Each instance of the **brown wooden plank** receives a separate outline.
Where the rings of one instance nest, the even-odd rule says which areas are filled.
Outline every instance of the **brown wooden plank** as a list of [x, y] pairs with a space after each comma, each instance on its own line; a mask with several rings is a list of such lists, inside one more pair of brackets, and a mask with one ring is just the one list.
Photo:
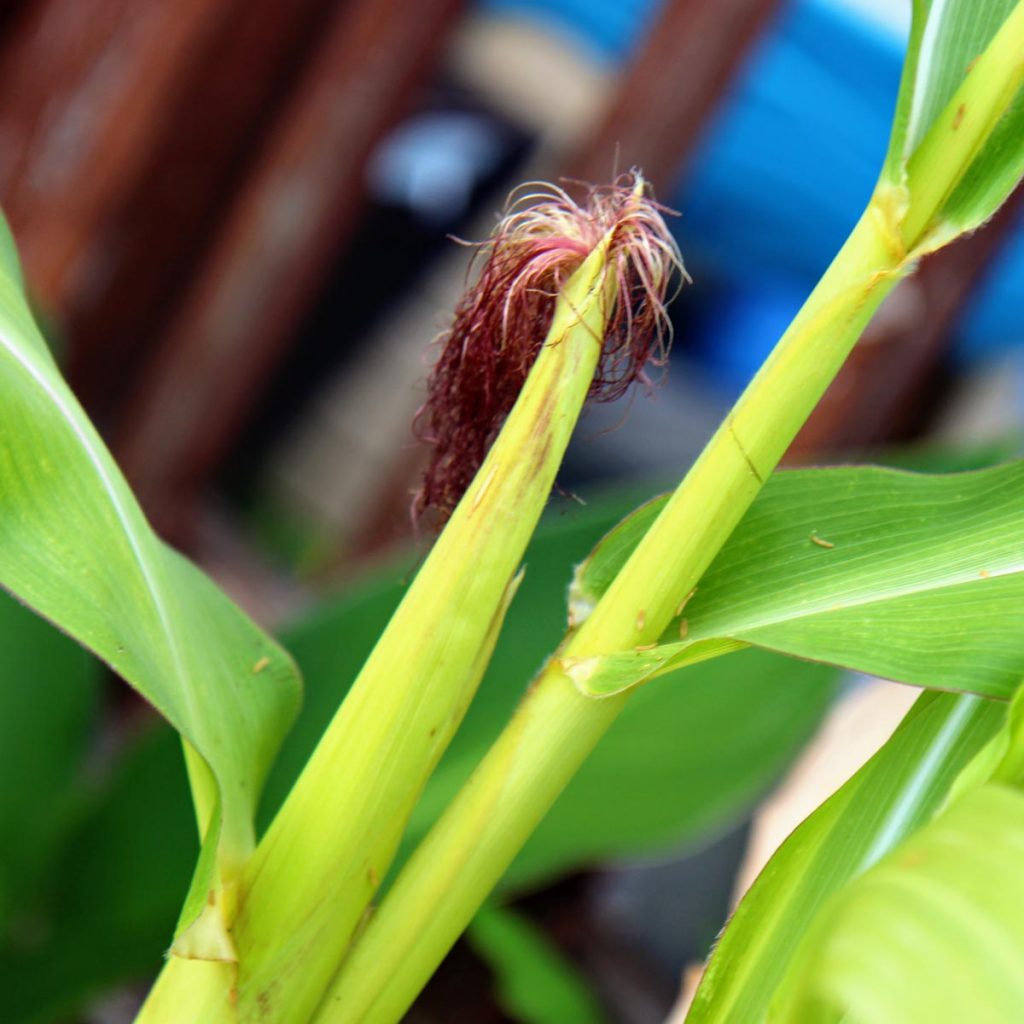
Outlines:
[[11, 222], [35, 296], [59, 313], [72, 314], [73, 297], [106, 270], [92, 242], [106, 214], [138, 177], [182, 84], [182, 70], [199, 55], [232, 5], [204, 0], [40, 0], [27, 6], [7, 35], [0, 63], [0, 199]]
[[116, 450], [128, 474], [154, 510], [168, 511], [171, 499], [185, 501], [225, 455], [320, 283], [346, 231], [351, 228], [362, 205], [364, 164], [373, 146], [404, 109], [433, 66], [439, 46], [462, 0], [356, 0], [340, 6], [292, 99], [284, 106], [263, 158], [242, 187], [196, 287], [160, 345], [117, 436]]
[[333, 0], [292, 0], [285, 6], [278, 0], [219, 0], [231, 16], [222, 18], [200, 57], [181, 68], [183, 84], [135, 181], [120, 196], [91, 243], [104, 270], [103, 279], [73, 298], [69, 377], [93, 417], [107, 423], [133, 386], [137, 369], [181, 300], [253, 160], [281, 102], [301, 72], [303, 61], [329, 14]]
[[622, 171], [638, 165], [660, 194], [667, 194], [678, 180], [685, 161], [753, 43], [762, 32], [780, 0], [667, 0], [625, 75], [604, 121], [568, 163], [567, 177], [589, 182], [605, 182], [615, 169]]

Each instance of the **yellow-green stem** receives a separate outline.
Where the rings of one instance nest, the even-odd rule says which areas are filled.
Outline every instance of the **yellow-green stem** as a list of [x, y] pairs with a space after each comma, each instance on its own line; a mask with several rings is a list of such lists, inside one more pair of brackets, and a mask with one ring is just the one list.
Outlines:
[[[407, 865], [343, 965], [315, 1019], [320, 1024], [398, 1020], [549, 807], [623, 707], [629, 693], [597, 700], [582, 696], [553, 660], [548, 664], [501, 737]], [[904, 272], [902, 255], [891, 250], [888, 233], [872, 209], [864, 216], [816, 290], [598, 606], [568, 642], [564, 654], [583, 658], [653, 641], [667, 625], [679, 600], [694, 584], [745, 511], [832, 378], [879, 303]]]
[[228, 962], [186, 959], [172, 956], [167, 961], [136, 1019], [136, 1024], [178, 1024], [201, 1021], [205, 1024], [227, 1024], [238, 1019], [230, 1000], [237, 975], [236, 965]]

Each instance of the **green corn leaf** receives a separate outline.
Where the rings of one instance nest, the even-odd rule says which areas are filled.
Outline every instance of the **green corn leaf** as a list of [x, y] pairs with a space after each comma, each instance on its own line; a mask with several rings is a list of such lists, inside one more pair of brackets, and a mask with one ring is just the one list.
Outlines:
[[714, 951], [688, 1017], [690, 1024], [723, 1024], [763, 1021], [789, 962], [822, 905], [849, 880], [860, 875], [931, 818], [943, 802], [958, 773], [999, 729], [1007, 705], [971, 696], [927, 692], [918, 699], [892, 737], [847, 783], [805, 820], [774, 855], [737, 908]]
[[1011, 701], [1001, 728], [963, 771], [959, 774], [951, 795], [951, 800], [990, 781], [1024, 788], [1024, 686], [1021, 686]]
[[[668, 670], [748, 644], [919, 685], [1009, 699], [1024, 673], [1024, 559], [1024, 462], [974, 472], [933, 477], [871, 467], [783, 472], [771, 478], [657, 648], [563, 663], [582, 691], [597, 696], [618, 692]], [[619, 525], [578, 569], [570, 594], [570, 614], [578, 621], [593, 606], [657, 513], [659, 503], [650, 503]]]
[[[298, 677], [288, 654], [242, 614], [204, 575], [155, 536], [102, 441], [63, 380], [33, 319], [8, 258], [0, 275], [0, 519], [0, 584], [101, 658], [143, 694], [176, 727], [194, 752], [189, 764], [206, 846], [179, 927], [178, 948], [192, 956], [224, 958], [233, 955], [224, 926], [221, 882], [231, 882], [254, 843], [252, 817], [263, 776], [295, 712], [299, 696]], [[201, 916], [201, 927], [188, 929]]]
[[921, 42], [932, 0], [912, 0], [913, 12], [910, 31], [893, 118], [888, 149], [879, 180], [890, 188], [901, 189], [905, 182], [906, 160], [912, 148], [909, 144], [909, 132], [911, 116], [916, 94], [921, 99], [919, 64], [921, 56]]
[[1024, 1000], [1024, 879], [1019, 866], [1024, 845], [1024, 795], [1019, 790], [993, 783], [964, 795], [871, 870], [837, 894], [816, 919], [783, 986], [772, 1019], [791, 1023], [855, 1021], [859, 1024], [930, 1024], [969, 1021], [973, 1024], [1002, 1024], [1020, 1019]]
[[467, 934], [469, 942], [480, 956], [486, 960], [495, 974], [495, 994], [504, 1011], [519, 1024], [599, 1024], [607, 1018], [585, 981], [546, 936], [521, 915], [503, 908], [488, 907], [479, 912]]
[[903, 242], [921, 255], [982, 224], [998, 209], [1024, 174], [1024, 5], [1016, 0], [915, 0], [912, 26], [889, 147], [876, 198], [877, 209], [886, 211]]
[[944, 231], [953, 236], [973, 230], [986, 221], [1002, 204], [1024, 176], [1024, 90], [1020, 90], [1013, 104], [997, 125], [983, 148], [943, 207], [941, 215]]
[[886, 170], [891, 174], [900, 164], [905, 164], [963, 81], [971, 64], [985, 48], [1016, 5], [1016, 0], [914, 0], [911, 32], [887, 159]]

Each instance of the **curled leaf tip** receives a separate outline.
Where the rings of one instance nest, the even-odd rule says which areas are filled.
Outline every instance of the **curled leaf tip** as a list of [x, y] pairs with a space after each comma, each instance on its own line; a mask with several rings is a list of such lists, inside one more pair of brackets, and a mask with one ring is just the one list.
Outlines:
[[670, 289], [687, 279], [679, 251], [663, 219], [666, 210], [651, 198], [649, 185], [637, 170], [608, 186], [591, 187], [578, 203], [562, 187], [535, 182], [515, 189], [491, 238], [475, 246], [482, 265], [477, 281], [458, 305], [452, 327], [439, 339], [440, 355], [429, 377], [427, 400], [416, 416], [415, 433], [433, 449], [423, 484], [414, 501], [414, 517], [431, 508], [446, 518], [467, 488], [512, 407], [545, 340], [560, 289], [597, 244], [608, 238], [606, 273], [615, 275], [615, 301], [606, 323], [600, 360], [588, 397], [607, 402], [620, 397], [634, 380], [650, 384], [644, 367], [664, 365], [672, 333], [666, 310]]

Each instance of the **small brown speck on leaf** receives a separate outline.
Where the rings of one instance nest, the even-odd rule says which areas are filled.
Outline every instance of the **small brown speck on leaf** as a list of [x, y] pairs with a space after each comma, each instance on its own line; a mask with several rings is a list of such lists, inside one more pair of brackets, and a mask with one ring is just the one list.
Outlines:
[[646, 617], [645, 610], [641, 609], [637, 614], [635, 622], [635, 627], [638, 632], [642, 632], [646, 624]]
[[637, 645], [634, 649], [635, 652], [644, 652], [649, 651], [654, 649], [659, 645], [655, 642], [643, 645]]
[[252, 674], [259, 674], [269, 666], [270, 660], [268, 656], [263, 656], [254, 663], [252, 667]]
[[686, 639], [688, 635], [689, 627], [687, 619], [684, 618], [680, 620], [679, 627], [679, 635], [681, 639]]
[[681, 616], [685, 608], [696, 592], [697, 588], [693, 587], [677, 606], [674, 613], [675, 617]]
[[836, 546], [833, 543], [819, 537], [814, 532], [810, 536], [810, 541], [817, 546], [827, 549], [832, 549]]
[[919, 850], [914, 850], [900, 855], [898, 859], [898, 863], [909, 868], [915, 868], [926, 862], [928, 858], [925, 853]]
[[964, 103], [961, 103], [955, 113], [951, 125], [952, 130], [955, 131], [960, 127], [966, 112], [966, 107]]

